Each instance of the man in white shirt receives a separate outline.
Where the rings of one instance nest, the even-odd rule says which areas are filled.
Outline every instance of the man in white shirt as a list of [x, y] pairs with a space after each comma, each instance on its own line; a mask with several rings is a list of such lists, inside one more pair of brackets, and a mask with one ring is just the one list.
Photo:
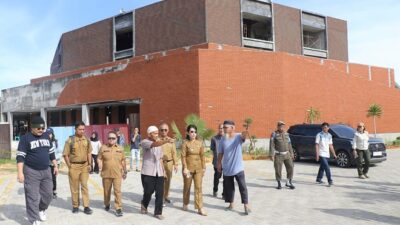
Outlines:
[[332, 153], [334, 158], [336, 159], [336, 156], [335, 151], [333, 147], [332, 136], [328, 131], [329, 131], [329, 124], [325, 122], [323, 123], [322, 124], [322, 132], [321, 132], [317, 134], [315, 143], [316, 149], [316, 161], [320, 161], [320, 166], [316, 180], [317, 183], [323, 183], [322, 179], [324, 171], [325, 171], [328, 180], [329, 186], [333, 185], [333, 181], [331, 177], [331, 174], [329, 165], [328, 161], [330, 157], [330, 152]]

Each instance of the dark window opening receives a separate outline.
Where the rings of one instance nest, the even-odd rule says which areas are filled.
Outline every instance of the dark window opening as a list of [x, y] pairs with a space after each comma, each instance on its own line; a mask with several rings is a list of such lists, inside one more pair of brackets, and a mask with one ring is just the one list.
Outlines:
[[67, 120], [66, 111], [61, 111], [61, 126], [66, 126], [67, 124]]
[[99, 108], [93, 108], [92, 111], [92, 124], [95, 125], [99, 124]]
[[257, 39], [267, 41], [273, 41], [272, 26], [272, 19], [270, 18], [257, 15], [255, 15], [248, 13], [243, 13], [243, 37], [248, 38]]
[[304, 47], [311, 48], [315, 49], [326, 50], [326, 45], [325, 30], [321, 30], [304, 27], [303, 30], [303, 43]]
[[[111, 124], [112, 124], [112, 108], [111, 106], [107, 106], [105, 109], [106, 118], [108, 118], [108, 123]], [[107, 122], [107, 119], [106, 120]]]
[[116, 32], [116, 49], [117, 53], [119, 51], [131, 49], [133, 48], [133, 33], [132, 29], [128, 29], [124, 30], [121, 30]]
[[121, 124], [126, 123], [126, 106], [119, 106], [118, 109], [119, 123]]

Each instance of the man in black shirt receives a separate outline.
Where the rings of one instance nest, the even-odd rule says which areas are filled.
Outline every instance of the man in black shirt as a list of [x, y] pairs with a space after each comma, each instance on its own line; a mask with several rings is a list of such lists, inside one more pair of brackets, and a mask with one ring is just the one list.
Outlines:
[[35, 225], [40, 224], [40, 221], [45, 221], [47, 218], [45, 212], [49, 205], [52, 199], [52, 190], [53, 186], [52, 181], [52, 177], [49, 165], [49, 159], [51, 160], [54, 166], [54, 174], [57, 175], [58, 171], [57, 163], [55, 156], [54, 149], [47, 133], [45, 133], [45, 122], [41, 117], [37, 116], [31, 120], [31, 131], [21, 137], [18, 147], [17, 156], [18, 181], [24, 184], [27, 214], [29, 222]]

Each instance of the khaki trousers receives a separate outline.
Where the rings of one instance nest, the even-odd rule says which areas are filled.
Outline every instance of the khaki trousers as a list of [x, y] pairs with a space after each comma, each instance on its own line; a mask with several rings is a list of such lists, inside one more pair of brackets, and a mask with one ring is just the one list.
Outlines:
[[68, 175], [69, 175], [70, 191], [71, 189], [72, 206], [75, 208], [79, 207], [80, 204], [79, 199], [79, 188], [81, 188], [83, 205], [85, 207], [89, 207], [89, 196], [88, 185], [87, 185], [89, 177], [89, 168], [87, 163], [83, 164], [71, 164]]
[[281, 180], [282, 176], [282, 164], [284, 164], [286, 168], [287, 175], [287, 179], [293, 179], [293, 162], [291, 158], [289, 153], [282, 155], [276, 154], [274, 160], [274, 164], [276, 180], [279, 181]]
[[192, 180], [194, 181], [194, 185], [195, 205], [195, 209], [199, 209], [203, 208], [202, 188], [203, 171], [194, 171], [194, 172], [190, 172], [191, 177], [187, 178], [188, 177], [184, 176], [184, 180], [183, 199], [183, 203], [184, 205], [188, 205], [190, 200], [190, 190], [192, 182]]
[[172, 177], [173, 167], [173, 161], [167, 162], [164, 161], [164, 166], [166, 177], [165, 176], [164, 187], [164, 199], [168, 199], [169, 195], [170, 185]]
[[102, 180], [104, 192], [104, 204], [105, 206], [109, 206], [110, 205], [111, 191], [112, 187], [114, 190], [115, 203], [114, 205], [116, 210], [121, 209], [122, 209], [122, 194], [121, 189], [122, 179], [120, 178], [103, 178]]

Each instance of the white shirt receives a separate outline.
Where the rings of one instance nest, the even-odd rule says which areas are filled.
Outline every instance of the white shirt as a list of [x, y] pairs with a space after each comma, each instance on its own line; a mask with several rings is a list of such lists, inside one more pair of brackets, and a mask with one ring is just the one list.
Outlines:
[[353, 141], [353, 149], [364, 150], [368, 150], [369, 144], [369, 136], [368, 132], [364, 131], [366, 132], [361, 133], [357, 131], [354, 136]]
[[100, 151], [101, 143], [100, 141], [91, 141], [92, 150], [91, 154], [96, 155], [98, 155], [99, 149]]
[[317, 134], [315, 143], [319, 145], [319, 156], [324, 157], [330, 158], [330, 156], [329, 145], [333, 144], [332, 137], [333, 136], [329, 133], [326, 133], [322, 131], [321, 132]]

